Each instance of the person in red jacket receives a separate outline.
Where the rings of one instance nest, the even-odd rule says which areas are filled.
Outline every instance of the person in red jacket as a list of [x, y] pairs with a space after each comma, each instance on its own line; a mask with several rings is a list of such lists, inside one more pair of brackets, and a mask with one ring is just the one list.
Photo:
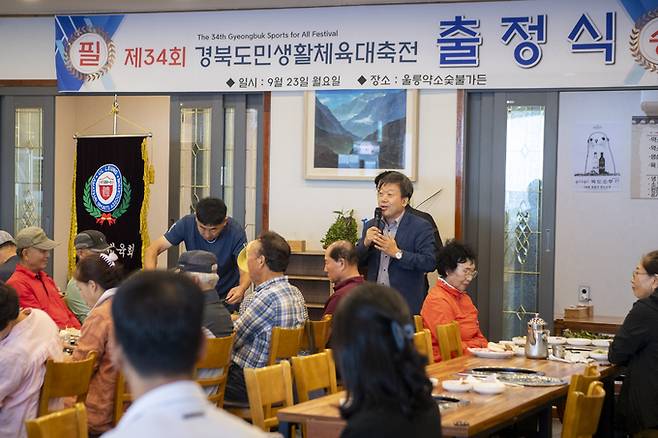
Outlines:
[[80, 329], [80, 323], [64, 302], [53, 279], [44, 272], [50, 256], [50, 252], [58, 244], [47, 237], [43, 229], [36, 227], [27, 227], [19, 232], [16, 236], [17, 253], [20, 259], [14, 272], [6, 283], [11, 286], [18, 292], [20, 308], [32, 308], [41, 309], [49, 315], [60, 329], [70, 327]]
[[475, 260], [475, 254], [466, 246], [452, 239], [441, 250], [437, 261], [439, 277], [435, 286], [431, 288], [423, 304], [421, 311], [424, 326], [429, 329], [432, 335], [432, 344], [435, 361], [440, 361], [441, 357], [437, 338], [436, 327], [440, 324], [446, 324], [456, 321], [460, 328], [462, 345], [467, 355], [469, 347], [486, 347], [488, 342], [480, 330], [478, 318], [478, 312], [466, 291], [470, 283], [477, 275]]

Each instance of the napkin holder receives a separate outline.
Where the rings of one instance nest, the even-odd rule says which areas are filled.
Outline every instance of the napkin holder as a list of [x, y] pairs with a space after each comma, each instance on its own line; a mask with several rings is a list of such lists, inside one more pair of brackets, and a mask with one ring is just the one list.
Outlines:
[[288, 243], [290, 247], [292, 252], [302, 252], [306, 251], [306, 240], [288, 240]]
[[593, 316], [593, 304], [583, 305], [571, 306], [564, 308], [564, 319], [581, 319], [588, 318]]

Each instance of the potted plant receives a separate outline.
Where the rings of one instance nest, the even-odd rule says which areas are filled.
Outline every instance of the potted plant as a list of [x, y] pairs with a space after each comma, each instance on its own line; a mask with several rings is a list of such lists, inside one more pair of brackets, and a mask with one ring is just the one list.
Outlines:
[[353, 209], [346, 212], [342, 210], [332, 212], [337, 215], [335, 222], [330, 226], [325, 235], [321, 240], [324, 249], [334, 242], [340, 240], [346, 240], [356, 245], [358, 239], [357, 228], [357, 224], [356, 220], [353, 216], [354, 211]]

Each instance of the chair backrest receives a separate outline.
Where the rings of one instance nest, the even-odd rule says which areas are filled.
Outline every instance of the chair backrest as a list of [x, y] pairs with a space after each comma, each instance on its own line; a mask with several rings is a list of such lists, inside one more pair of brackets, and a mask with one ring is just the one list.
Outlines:
[[90, 351], [86, 359], [80, 361], [58, 362], [48, 359], [46, 363], [46, 370], [42, 387], [40, 393], [38, 410], [37, 415], [39, 417], [50, 413], [48, 407], [50, 399], [56, 398], [74, 396], [77, 402], [85, 402], [97, 355], [97, 351]]
[[569, 387], [569, 393], [576, 391], [586, 394], [589, 388], [591, 383], [600, 380], [600, 373], [596, 364], [589, 364], [585, 369], [582, 375], [578, 374], [572, 375]]
[[309, 393], [321, 389], [325, 390], [326, 394], [332, 394], [337, 392], [336, 371], [331, 349], [328, 349], [323, 352], [307, 356], [298, 356], [292, 357], [292, 368], [299, 402], [304, 402], [309, 400]]
[[442, 361], [451, 359], [455, 357], [459, 357], [463, 355], [463, 350], [461, 340], [461, 335], [458, 323], [453, 321], [448, 324], [439, 324], [436, 328], [439, 347]]
[[117, 377], [116, 385], [115, 389], [114, 408], [114, 425], [116, 426], [130, 403], [133, 401], [132, 395], [131, 393], [124, 375], [121, 371], [119, 371]]
[[601, 382], [596, 381], [590, 383], [586, 394], [579, 391], [570, 391], [568, 394], [561, 436], [564, 438], [581, 438], [590, 437], [595, 433], [597, 429], [605, 395], [605, 391]]
[[302, 337], [304, 332], [304, 325], [297, 328], [290, 328], [274, 327], [272, 330], [272, 334], [270, 344], [270, 348], [268, 361], [268, 365], [272, 365], [281, 359], [288, 359], [298, 354], [301, 348]]
[[429, 329], [422, 329], [424, 330], [415, 333], [413, 341], [416, 348], [418, 352], [422, 355], [426, 356], [428, 360], [428, 364], [434, 364], [434, 358], [432, 346], [431, 333]]
[[87, 438], [88, 434], [86, 409], [83, 403], [77, 403], [71, 408], [65, 409], [34, 419], [26, 421], [27, 438]]
[[302, 345], [301, 349], [313, 353], [321, 352], [326, 349], [326, 345], [329, 339], [331, 329], [332, 315], [326, 315], [320, 320], [307, 320], [306, 323], [302, 339]]
[[273, 403], [284, 407], [293, 406], [292, 381], [290, 365], [288, 361], [284, 360], [279, 363], [261, 368], [245, 368], [244, 373], [250, 411], [253, 424], [263, 430], [268, 431], [279, 424], [276, 414], [272, 408]]
[[421, 332], [424, 328], [423, 320], [421, 315], [415, 315], [413, 316], [415, 331], [416, 333]]
[[207, 392], [209, 401], [219, 407], [223, 407], [227, 376], [231, 358], [232, 347], [235, 335], [233, 332], [230, 336], [218, 338], [211, 338], [207, 339], [206, 353], [204, 357], [197, 362], [195, 369], [195, 381]]

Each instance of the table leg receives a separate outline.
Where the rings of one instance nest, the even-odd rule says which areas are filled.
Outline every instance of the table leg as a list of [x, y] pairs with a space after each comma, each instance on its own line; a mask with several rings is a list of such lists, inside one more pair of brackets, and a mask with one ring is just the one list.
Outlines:
[[603, 437], [608, 438], [614, 437], [614, 417], [615, 403], [614, 386], [615, 374], [602, 379], [603, 387], [606, 394], [604, 400], [597, 430], [594, 437], [599, 438]]
[[552, 406], [550, 405], [537, 413], [538, 427], [538, 437], [552, 438], [552, 423], [553, 425], [552, 416]]

